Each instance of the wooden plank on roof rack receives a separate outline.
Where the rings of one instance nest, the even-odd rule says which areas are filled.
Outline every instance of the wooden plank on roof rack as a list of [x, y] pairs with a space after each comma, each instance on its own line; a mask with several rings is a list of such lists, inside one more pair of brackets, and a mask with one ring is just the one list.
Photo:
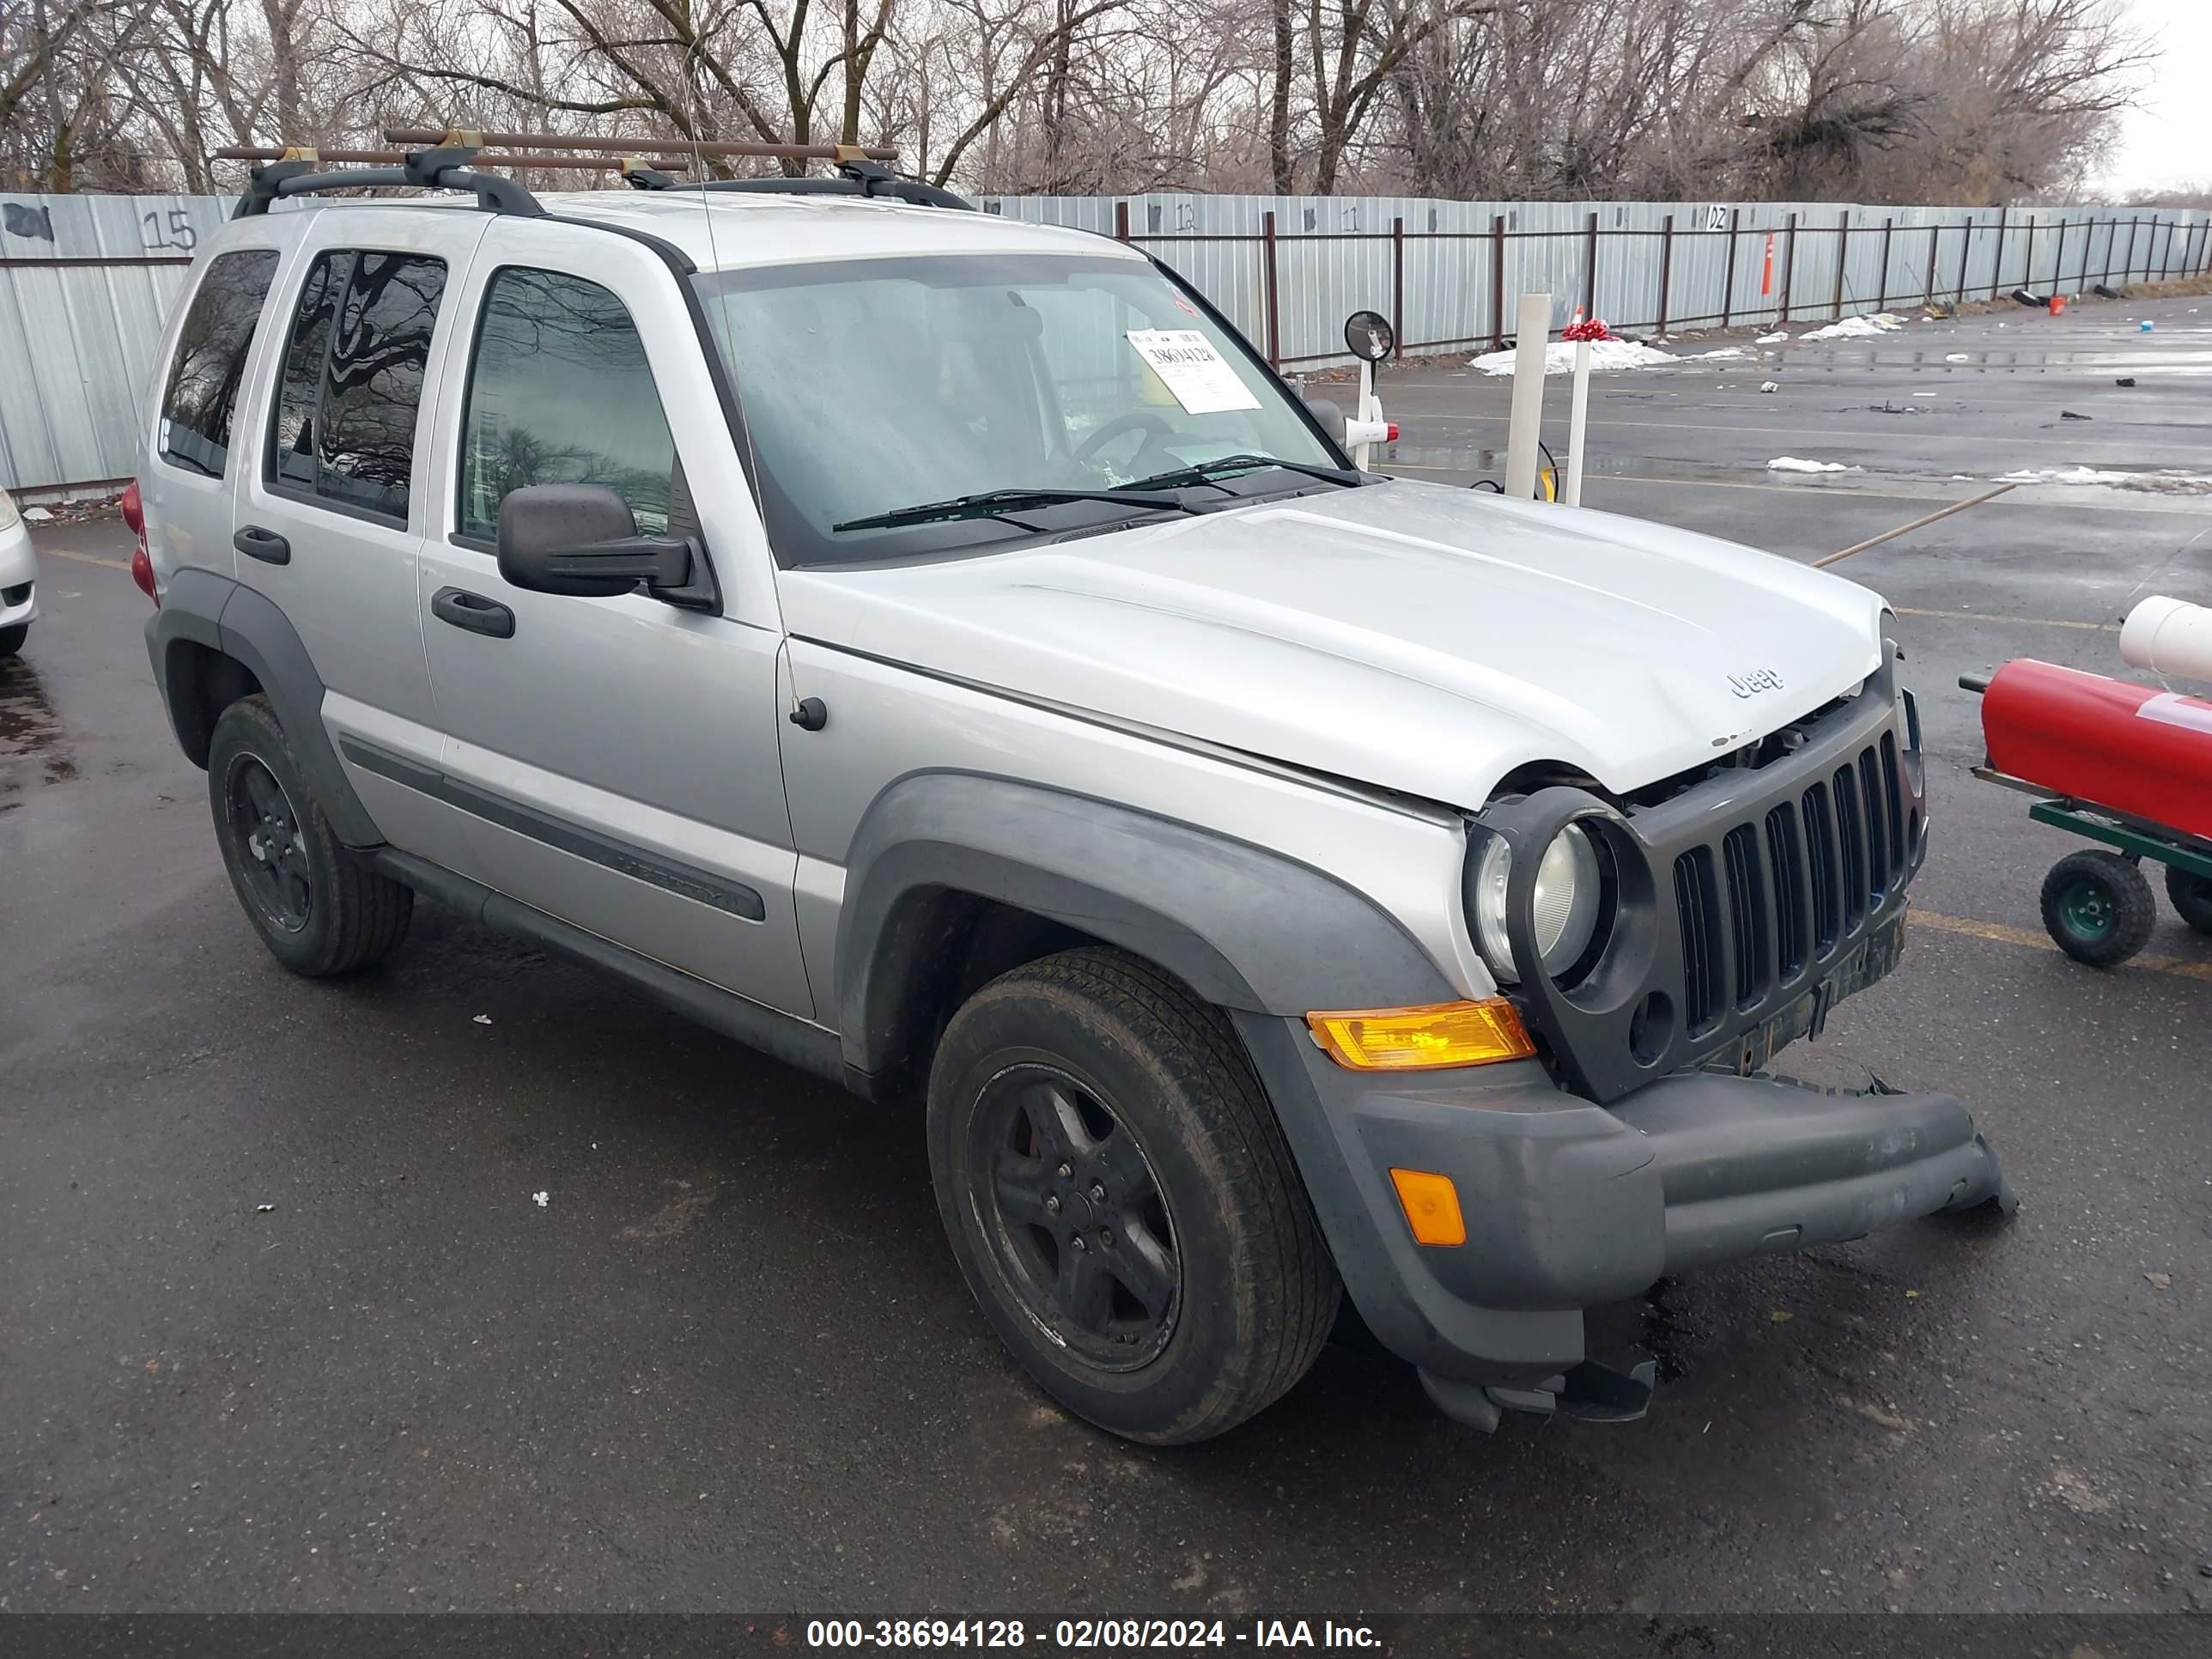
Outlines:
[[[562, 151], [615, 154], [837, 160], [856, 154], [870, 161], [896, 161], [898, 151], [891, 147], [854, 147], [838, 144], [805, 144], [674, 138], [607, 137], [578, 135], [468, 130], [465, 136], [483, 144]], [[447, 141], [448, 130], [388, 126], [383, 132], [387, 143], [413, 145], [436, 145]]]
[[[308, 153], [269, 147], [233, 147], [213, 151], [214, 159], [264, 161], [281, 161], [302, 153], [317, 164], [404, 165], [410, 158], [410, 151], [318, 149]], [[470, 158], [467, 167], [613, 171], [623, 169], [628, 162], [642, 159], [634, 155], [539, 155], [486, 151]], [[654, 156], [656, 166], [678, 170], [687, 169], [688, 158], [682, 156]]]

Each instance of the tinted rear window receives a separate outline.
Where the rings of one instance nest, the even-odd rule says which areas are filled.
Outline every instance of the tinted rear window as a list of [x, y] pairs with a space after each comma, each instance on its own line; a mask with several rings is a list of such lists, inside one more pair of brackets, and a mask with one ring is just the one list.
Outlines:
[[246, 358], [280, 258], [275, 250], [256, 249], [217, 255], [205, 271], [185, 320], [162, 401], [159, 451], [162, 457], [188, 470], [216, 478], [223, 475]]
[[407, 514], [416, 419], [426, 364], [447, 270], [443, 260], [416, 255], [361, 250], [328, 253], [319, 259], [303, 287], [287, 355], [272, 445], [271, 475], [340, 506], [403, 520]]

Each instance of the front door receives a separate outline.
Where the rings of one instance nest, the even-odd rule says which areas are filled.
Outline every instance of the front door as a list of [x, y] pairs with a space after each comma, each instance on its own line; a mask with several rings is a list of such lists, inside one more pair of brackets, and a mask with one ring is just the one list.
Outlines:
[[[652, 249], [617, 235], [500, 218], [492, 224], [457, 302], [472, 346], [452, 362], [435, 488], [445, 521], [422, 547], [417, 595], [443, 748], [444, 789], [465, 822], [469, 873], [498, 891], [695, 976], [786, 1012], [812, 1018], [792, 906], [795, 865], [778, 753], [776, 665], [782, 641], [764, 573], [739, 567], [766, 556], [743, 476], [675, 276]], [[716, 564], [725, 599], [720, 615], [672, 607], [641, 592], [604, 599], [529, 592], [503, 582], [495, 556], [500, 501], [512, 488], [551, 482], [604, 483], [627, 500], [641, 531], [692, 533]]]

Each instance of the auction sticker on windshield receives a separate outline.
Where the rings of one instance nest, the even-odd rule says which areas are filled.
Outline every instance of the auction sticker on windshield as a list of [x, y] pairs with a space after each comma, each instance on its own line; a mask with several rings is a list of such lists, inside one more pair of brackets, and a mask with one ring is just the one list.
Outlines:
[[1194, 415], [1260, 408], [1259, 401], [1202, 332], [1194, 330], [1130, 330], [1125, 337], [1187, 412]]

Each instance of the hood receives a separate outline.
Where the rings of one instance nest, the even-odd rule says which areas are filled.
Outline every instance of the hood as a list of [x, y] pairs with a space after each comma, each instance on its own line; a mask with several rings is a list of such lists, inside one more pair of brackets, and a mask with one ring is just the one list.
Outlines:
[[1881, 600], [1866, 589], [1771, 555], [1646, 521], [1425, 483], [1395, 481], [1006, 552], [889, 567], [782, 572], [784, 624], [793, 635], [1455, 805], [1479, 807], [1504, 774], [1528, 762], [1562, 762], [1624, 792], [1687, 769], [1808, 712], [1867, 677], [1880, 665]]

